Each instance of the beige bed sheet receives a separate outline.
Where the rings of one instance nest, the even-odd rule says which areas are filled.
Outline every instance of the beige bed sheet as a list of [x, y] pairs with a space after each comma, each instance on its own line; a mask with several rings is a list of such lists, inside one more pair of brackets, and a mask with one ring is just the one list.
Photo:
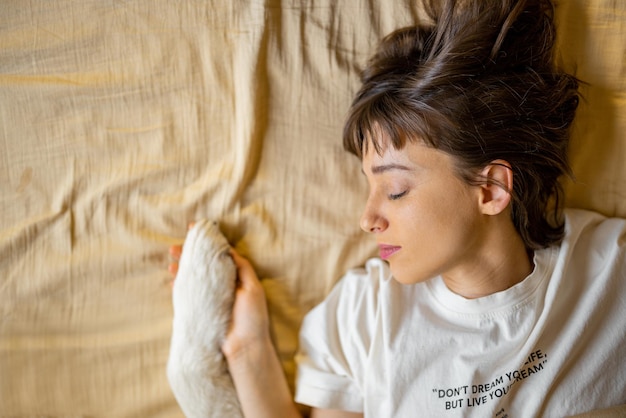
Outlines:
[[[340, 141], [343, 118], [358, 83], [358, 72], [382, 35], [420, 18], [414, 1], [354, 0], [349, 1], [209, 0], [203, 1], [125, 0], [0, 0], [0, 417], [60, 416], [181, 417], [165, 377], [172, 313], [167, 251], [170, 244], [182, 242], [188, 222], [205, 217], [219, 220], [232, 243], [253, 261], [267, 290], [275, 340], [288, 378], [292, 381], [299, 323], [306, 311], [319, 302], [346, 269], [363, 263], [374, 251], [374, 243], [359, 231], [358, 221], [366, 190], [357, 160], [343, 152]], [[572, 159], [578, 182], [566, 184], [569, 205], [626, 217], [626, 2], [606, 0], [562, 0], [558, 15], [564, 64], [587, 82], [572, 146]]]

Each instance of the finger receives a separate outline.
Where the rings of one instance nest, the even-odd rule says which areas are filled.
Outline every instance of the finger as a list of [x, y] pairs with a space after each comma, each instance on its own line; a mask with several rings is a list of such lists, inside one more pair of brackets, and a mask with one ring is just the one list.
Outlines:
[[258, 278], [254, 269], [249, 261], [245, 258], [238, 254], [235, 250], [231, 248], [230, 253], [236, 266], [238, 274], [238, 278], [243, 285], [251, 285], [258, 281]]
[[169, 264], [168, 269], [168, 270], [171, 275], [175, 277], [177, 275], [179, 267], [179, 265], [177, 262], [173, 262]]
[[182, 253], [182, 245], [178, 244], [177, 244], [169, 247], [169, 252], [171, 256], [177, 259], [179, 259]]
[[235, 249], [231, 248], [230, 249], [229, 251], [238, 270], [242, 270], [240, 269], [246, 270], [251, 267], [250, 262], [244, 257], [239, 254]]

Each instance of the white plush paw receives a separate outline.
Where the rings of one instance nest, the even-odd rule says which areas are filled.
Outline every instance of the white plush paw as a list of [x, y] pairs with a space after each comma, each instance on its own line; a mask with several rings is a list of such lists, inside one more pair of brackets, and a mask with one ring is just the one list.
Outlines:
[[169, 383], [178, 402], [187, 417], [241, 417], [235, 390], [220, 348], [228, 328], [233, 305], [236, 280], [236, 268], [229, 252], [229, 245], [216, 223], [209, 221], [202, 221], [195, 224], [186, 237], [173, 290], [174, 317], [170, 353], [167, 370]]

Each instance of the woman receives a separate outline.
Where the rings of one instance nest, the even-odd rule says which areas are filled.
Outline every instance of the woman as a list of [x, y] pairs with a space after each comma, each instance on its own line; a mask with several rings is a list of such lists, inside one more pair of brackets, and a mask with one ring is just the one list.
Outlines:
[[[474, 1], [431, 1], [427, 6], [433, 24], [402, 29], [386, 37], [363, 73], [362, 86], [353, 103], [344, 132], [344, 147], [359, 157], [371, 189], [360, 226], [378, 240], [381, 258], [368, 261], [364, 269], [349, 272], [322, 304], [308, 314], [302, 326], [296, 401], [312, 407], [313, 417], [392, 416], [484, 417], [565, 416], [626, 402], [626, 327], [624, 222], [581, 211], [560, 211], [559, 177], [568, 174], [567, 150], [570, 128], [578, 102], [578, 80], [555, 67], [553, 56], [554, 35], [553, 6], [548, 0]], [[222, 348], [246, 415], [274, 417], [299, 416], [270, 340], [264, 294], [250, 263], [233, 253], [240, 279], [230, 331]]]

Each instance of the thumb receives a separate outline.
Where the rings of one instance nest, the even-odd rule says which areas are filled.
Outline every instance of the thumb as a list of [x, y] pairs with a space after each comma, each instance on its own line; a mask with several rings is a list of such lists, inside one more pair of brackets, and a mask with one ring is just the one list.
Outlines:
[[230, 253], [237, 269], [238, 278], [242, 286], [246, 287], [247, 286], [253, 285], [258, 282], [258, 278], [254, 269], [249, 261], [238, 253], [231, 247]]

